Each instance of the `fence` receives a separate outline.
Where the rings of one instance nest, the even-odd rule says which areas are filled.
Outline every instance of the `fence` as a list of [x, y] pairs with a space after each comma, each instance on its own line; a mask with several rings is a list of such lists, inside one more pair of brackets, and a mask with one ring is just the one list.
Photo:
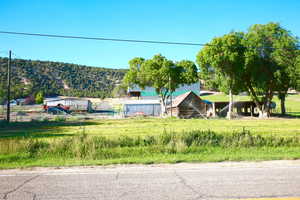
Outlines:
[[[43, 109], [43, 105], [12, 105], [14, 106], [10, 106], [10, 121], [16, 122], [35, 121], [49, 121], [58, 119], [60, 120], [64, 119], [75, 120], [83, 119], [88, 120], [96, 119], [113, 118], [118, 118], [122, 117], [122, 113], [120, 113], [114, 110], [95, 110], [100, 107], [98, 106], [93, 106], [93, 111], [91, 112], [71, 112], [70, 114], [61, 112], [61, 113], [52, 114], [54, 113], [48, 113]], [[0, 121], [6, 120], [6, 105], [0, 105]]]

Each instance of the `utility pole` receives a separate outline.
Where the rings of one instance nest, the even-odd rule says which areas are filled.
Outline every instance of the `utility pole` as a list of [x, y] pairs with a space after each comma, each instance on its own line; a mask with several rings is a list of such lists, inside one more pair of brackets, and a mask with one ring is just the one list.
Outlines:
[[10, 49], [9, 54], [7, 69], [7, 117], [6, 117], [8, 124], [10, 121], [10, 94], [11, 78], [10, 74], [11, 72], [11, 51]]

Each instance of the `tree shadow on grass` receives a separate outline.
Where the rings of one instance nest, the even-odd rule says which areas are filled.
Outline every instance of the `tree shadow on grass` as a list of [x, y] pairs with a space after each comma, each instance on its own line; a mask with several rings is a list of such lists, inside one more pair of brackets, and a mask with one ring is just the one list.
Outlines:
[[272, 117], [284, 118], [289, 119], [295, 119], [300, 118], [300, 112], [288, 112], [288, 113], [284, 115], [280, 114], [272, 114]]
[[36, 133], [20, 132], [13, 132], [15, 133], [7, 134], [0, 135], [0, 139], [20, 138], [41, 138], [58, 137], [69, 136], [73, 136], [76, 134], [72, 134], [56, 133], [41, 133], [43, 132]]
[[31, 137], [36, 138], [59, 137], [66, 136], [71, 136], [76, 134], [76, 132], [80, 131], [80, 128], [78, 131], [78, 128], [74, 130], [75, 133], [65, 133], [69, 126], [70, 127], [80, 127], [84, 127], [92, 125], [99, 125], [102, 123], [98, 122], [93, 122], [88, 121], [84, 122], [12, 122], [8, 124], [4, 122], [5, 123], [0, 123], [0, 139], [3, 138], [27, 138]]
[[82, 126], [95, 125], [99, 125], [103, 123], [91, 121], [77, 122], [68, 121], [66, 122], [44, 121], [40, 121], [22, 122], [12, 122], [8, 123], [4, 121], [2, 122], [0, 122], [0, 130], [3, 129], [9, 129], [11, 128], [15, 129], [22, 128], [20, 129], [27, 128], [31, 128], [50, 127], [57, 127], [76, 126]]

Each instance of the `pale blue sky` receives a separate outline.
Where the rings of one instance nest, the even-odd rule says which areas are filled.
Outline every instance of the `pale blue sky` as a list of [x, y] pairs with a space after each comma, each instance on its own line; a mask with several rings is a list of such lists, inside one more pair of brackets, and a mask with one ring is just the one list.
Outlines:
[[[79, 1], [73, 0], [0, 0], [0, 30], [5, 31], [28, 32], [51, 34], [70, 35], [147, 40], [154, 40], [203, 43], [209, 42], [213, 37], [225, 34], [233, 30], [245, 32], [250, 25], [259, 23], [278, 22], [296, 36], [300, 36], [300, 0], [253, 0], [249, 1], [227, 0], [201, 0], [151, 0], [146, 1], [140, 0], [112, 0], [93, 0]], [[151, 58], [154, 54], [160, 53], [175, 61], [185, 59], [195, 61], [195, 57], [200, 47], [188, 46], [144, 44], [122, 43], [118, 42], [78, 40], [6, 35], [0, 34], [0, 56], [6, 56], [3, 52], [11, 49], [19, 58], [59, 61], [103, 67], [118, 68], [127, 68], [129, 60], [135, 57]]]

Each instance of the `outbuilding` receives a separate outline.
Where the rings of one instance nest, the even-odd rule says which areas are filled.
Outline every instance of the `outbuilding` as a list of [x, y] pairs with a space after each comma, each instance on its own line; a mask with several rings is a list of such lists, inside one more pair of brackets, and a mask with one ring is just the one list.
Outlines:
[[64, 99], [60, 99], [46, 100], [44, 101], [44, 105], [51, 107], [52, 106], [56, 106], [61, 105], [70, 107], [70, 110], [73, 111], [84, 111], [91, 112], [92, 110], [92, 104], [90, 100], [83, 99], [77, 98], [62, 98]]
[[172, 105], [168, 105], [167, 108], [167, 112], [170, 117], [171, 114], [176, 117], [183, 118], [206, 118], [208, 115], [208, 111], [212, 109], [212, 105], [210, 102], [203, 100], [197, 95], [192, 91], [190, 91], [181, 95], [176, 97], [176, 98], [172, 103]]
[[123, 105], [124, 116], [126, 117], [135, 116], [160, 116], [161, 114], [161, 104], [159, 100], [131, 100], [124, 102]]

